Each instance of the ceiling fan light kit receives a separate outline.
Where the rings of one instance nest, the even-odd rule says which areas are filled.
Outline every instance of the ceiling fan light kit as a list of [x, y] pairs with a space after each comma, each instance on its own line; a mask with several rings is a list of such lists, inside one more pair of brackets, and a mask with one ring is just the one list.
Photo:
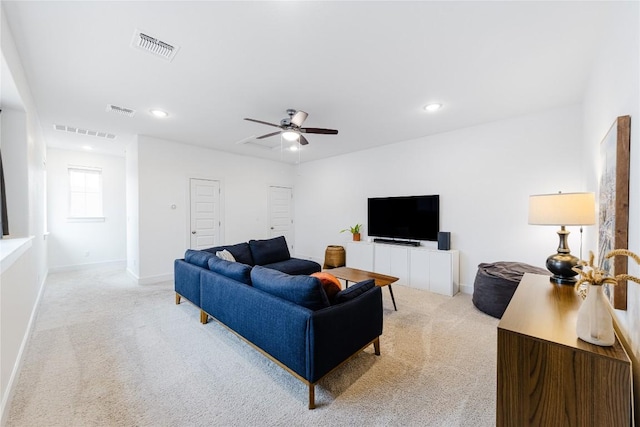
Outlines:
[[310, 142], [301, 134], [326, 134], [333, 135], [338, 134], [338, 130], [321, 128], [305, 128], [301, 127], [308, 116], [307, 112], [291, 109], [286, 110], [289, 117], [282, 119], [279, 125], [277, 124], [245, 117], [244, 120], [250, 121], [266, 125], [280, 128], [280, 131], [272, 132], [258, 137], [255, 139], [261, 139], [266, 138], [280, 134], [285, 139], [288, 141], [293, 141], [298, 140], [300, 145], [306, 145]]
[[281, 134], [284, 139], [288, 141], [296, 141], [300, 135], [296, 132], [291, 130], [289, 130], [282, 132], [282, 134]]

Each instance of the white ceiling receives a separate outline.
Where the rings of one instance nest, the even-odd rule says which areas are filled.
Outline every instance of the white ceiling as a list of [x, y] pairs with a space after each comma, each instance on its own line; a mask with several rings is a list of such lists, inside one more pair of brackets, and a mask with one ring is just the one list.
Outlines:
[[[262, 158], [282, 159], [280, 151], [236, 143], [244, 139], [268, 133], [277, 129], [242, 120], [247, 117], [278, 123], [289, 107], [309, 112], [305, 126], [339, 129], [339, 135], [306, 135], [310, 143], [299, 155], [303, 162], [580, 102], [607, 14], [614, 2], [375, 2], [206, 2], [160, 1], [156, 2], [6, 1], [1, 2], [24, 66], [49, 147], [77, 148], [89, 144], [97, 150], [123, 155], [125, 146], [137, 133]], [[181, 47], [172, 63], [129, 47], [136, 28]], [[53, 123], [117, 134], [115, 141], [54, 131]], [[133, 118], [105, 112], [108, 103], [138, 111]], [[147, 111], [155, 107], [169, 111], [169, 119], [154, 119]], [[429, 102], [442, 102], [444, 106], [438, 113], [426, 113], [421, 108]], [[284, 161], [295, 162], [298, 155], [285, 154]], [[279, 143], [278, 135], [268, 141]]]

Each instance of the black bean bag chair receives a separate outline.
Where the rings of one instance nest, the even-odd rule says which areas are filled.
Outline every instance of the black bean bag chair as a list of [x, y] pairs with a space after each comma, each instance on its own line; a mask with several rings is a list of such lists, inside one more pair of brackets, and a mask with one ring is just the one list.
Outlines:
[[474, 284], [474, 290], [472, 300], [474, 305], [480, 310], [496, 318], [501, 318], [515, 292], [517, 287], [525, 273], [533, 273], [537, 274], [550, 275], [549, 271], [545, 269], [527, 264], [518, 262], [506, 262], [502, 261], [493, 263], [483, 263], [479, 264], [477, 273]]

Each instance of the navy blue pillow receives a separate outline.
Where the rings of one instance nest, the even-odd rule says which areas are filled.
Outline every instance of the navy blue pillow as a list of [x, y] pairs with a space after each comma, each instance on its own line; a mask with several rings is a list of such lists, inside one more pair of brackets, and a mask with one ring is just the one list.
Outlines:
[[364, 281], [359, 282], [352, 286], [337, 293], [333, 300], [333, 304], [339, 304], [353, 299], [373, 288], [375, 285], [374, 279], [369, 279]]
[[286, 241], [284, 236], [280, 236], [275, 238], [263, 240], [250, 240], [249, 245], [255, 265], [265, 265], [287, 260], [291, 258]]
[[231, 262], [214, 256], [208, 260], [208, 268], [212, 271], [248, 285], [251, 285], [251, 281], [250, 277], [251, 271], [251, 267], [245, 264], [238, 262]]
[[214, 254], [219, 251], [227, 250], [234, 256], [235, 260], [241, 263], [251, 266], [255, 265], [248, 243], [244, 242], [233, 245], [213, 247], [204, 250]]
[[247, 265], [252, 266], [255, 264], [251, 252], [250, 248], [248, 243], [245, 242], [232, 245], [224, 247], [235, 257], [236, 261]]
[[314, 277], [300, 275], [294, 276], [264, 267], [256, 266], [251, 269], [251, 280], [254, 287], [268, 293], [312, 310], [316, 310], [324, 308], [330, 305], [326, 294], [321, 284], [320, 280]]
[[203, 268], [208, 268], [208, 260], [215, 255], [206, 251], [188, 249], [185, 254], [185, 261], [192, 264], [199, 266]]

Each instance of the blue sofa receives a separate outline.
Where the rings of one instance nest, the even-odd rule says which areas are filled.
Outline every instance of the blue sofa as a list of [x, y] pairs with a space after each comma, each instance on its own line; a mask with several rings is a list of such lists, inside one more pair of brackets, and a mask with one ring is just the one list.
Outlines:
[[[205, 323], [212, 317], [308, 386], [308, 409], [315, 409], [315, 386], [320, 379], [373, 343], [375, 355], [380, 355], [379, 337], [382, 333], [382, 301], [381, 288], [375, 286], [373, 280], [364, 281], [338, 292], [330, 301], [319, 279], [305, 275], [291, 275], [274, 269], [223, 260], [209, 252], [200, 251], [189, 259], [202, 263], [206, 257], [206, 267], [190, 264], [200, 270], [200, 283], [198, 301], [201, 312], [201, 322]], [[180, 271], [176, 270], [176, 284], [179, 279]], [[176, 304], [180, 301], [176, 290]]]
[[200, 276], [202, 268], [207, 269], [207, 260], [217, 253], [226, 250], [234, 257], [235, 261], [251, 266], [259, 265], [293, 275], [307, 275], [321, 271], [321, 265], [313, 261], [291, 257], [284, 236], [262, 240], [253, 240], [233, 245], [213, 247], [202, 251], [187, 250], [183, 259], [179, 259], [174, 262], [174, 280], [176, 296], [176, 304], [180, 303], [180, 298], [184, 298], [200, 308]]

